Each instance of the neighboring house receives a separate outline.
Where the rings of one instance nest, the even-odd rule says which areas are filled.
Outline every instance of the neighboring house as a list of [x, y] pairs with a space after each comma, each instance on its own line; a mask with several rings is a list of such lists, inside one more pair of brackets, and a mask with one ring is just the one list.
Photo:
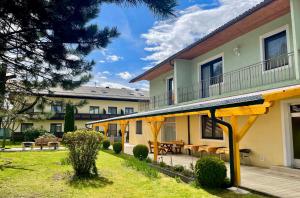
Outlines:
[[[155, 127], [159, 129], [161, 122], [163, 124], [158, 134], [158, 141], [183, 140], [186, 144], [230, 147], [226, 130], [218, 125], [213, 125], [209, 116], [214, 108], [223, 120], [231, 124], [235, 133], [240, 131], [241, 133], [233, 137], [241, 140], [234, 143], [235, 148], [251, 149], [250, 164], [263, 167], [284, 166], [300, 168], [300, 46], [300, 0], [266, 0], [229, 22], [147, 71], [130, 81], [133, 82], [145, 80], [150, 81], [150, 105], [146, 112], [99, 121], [89, 122], [94, 126], [119, 121], [129, 121], [130, 135], [129, 142], [133, 144], [147, 144], [148, 139], [153, 141], [156, 133]], [[235, 158], [238, 158], [238, 151], [235, 150]], [[234, 172], [239, 175], [239, 170]], [[235, 161], [236, 167], [239, 161]]]
[[[86, 103], [84, 105], [75, 108], [75, 125], [77, 129], [84, 128], [87, 121], [105, 119], [122, 115], [135, 113], [140, 111], [141, 106], [145, 106], [149, 100], [148, 92], [138, 90], [120, 89], [105, 87], [93, 87], [84, 86], [71, 90], [68, 91], [57, 88], [50, 91], [54, 92], [50, 95], [45, 92], [40, 93], [51, 100], [51, 104], [46, 106], [43, 110], [45, 112], [51, 112], [51, 117], [46, 120], [28, 120], [20, 124], [20, 127], [15, 131], [22, 132], [31, 127], [42, 128], [54, 134], [62, 134], [64, 127], [65, 106], [62, 104], [69, 102], [77, 104], [84, 99]], [[118, 132], [119, 128], [116, 124], [111, 124], [109, 127], [109, 134], [107, 135], [119, 136]], [[29, 112], [32, 114], [37, 114], [41, 111], [36, 106]], [[101, 128], [96, 128], [97, 131], [101, 131]]]

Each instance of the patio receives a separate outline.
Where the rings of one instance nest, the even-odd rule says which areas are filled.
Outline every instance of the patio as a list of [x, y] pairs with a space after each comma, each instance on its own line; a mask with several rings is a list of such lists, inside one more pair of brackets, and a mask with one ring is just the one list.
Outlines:
[[[300, 197], [300, 170], [290, 169], [293, 171], [283, 171], [279, 168], [273, 168], [269, 169], [256, 167], [252, 166], [245, 166], [241, 165], [241, 187], [252, 190], [271, 195], [275, 197], [292, 197], [290, 198]], [[177, 165], [175, 164], [186, 166], [184, 167], [189, 168], [191, 163], [195, 164], [198, 159], [199, 158], [183, 154], [179, 155], [174, 155], [168, 154], [166, 155], [159, 155], [158, 158], [159, 161], [163, 160], [166, 163], [170, 165]], [[132, 150], [134, 145], [129, 144], [125, 144], [125, 153], [132, 154]], [[148, 156], [153, 159], [153, 153]], [[229, 165], [227, 162], [226, 164], [229, 171]]]

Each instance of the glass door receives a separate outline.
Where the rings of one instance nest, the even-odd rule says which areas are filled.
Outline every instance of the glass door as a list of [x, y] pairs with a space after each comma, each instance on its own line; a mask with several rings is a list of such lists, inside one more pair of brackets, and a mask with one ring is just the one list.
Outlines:
[[[210, 86], [213, 85], [219, 84], [223, 82], [222, 73], [223, 75], [223, 66], [222, 57], [221, 57], [202, 65], [201, 66], [201, 80], [200, 84], [201, 88], [201, 92], [200, 93], [202, 98], [205, 98], [211, 96], [209, 95], [210, 91]], [[221, 88], [219, 87], [218, 87], [219, 89]]]
[[293, 151], [294, 167], [299, 168], [300, 168], [300, 105], [292, 105], [291, 108], [291, 112], [292, 130], [292, 135], [293, 147]]
[[173, 78], [169, 78], [167, 81], [167, 93], [168, 101], [168, 105], [170, 105], [174, 104], [174, 85]]

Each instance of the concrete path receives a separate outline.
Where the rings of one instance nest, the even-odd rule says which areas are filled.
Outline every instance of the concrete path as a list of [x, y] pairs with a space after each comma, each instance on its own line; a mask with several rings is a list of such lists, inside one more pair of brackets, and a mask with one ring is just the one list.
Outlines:
[[[41, 150], [39, 147], [36, 147], [32, 149], [30, 148], [24, 148], [26, 149], [20, 148], [14, 148], [2, 150], [0, 150], [0, 152], [19, 152], [34, 151], [50, 151], [54, 150], [53, 148], [45, 147]], [[56, 150], [66, 150], [66, 148], [61, 146]]]
[[[245, 188], [268, 194], [276, 197], [293, 198], [300, 198], [300, 171], [295, 171], [298, 173], [293, 172], [292, 174], [281, 171], [251, 166], [241, 166], [241, 186]], [[175, 165], [177, 164], [182, 165], [187, 168], [191, 168], [191, 163], [194, 165], [199, 158], [187, 155], [171, 155], [167, 155], [159, 156], [159, 161], [163, 161], [170, 165]], [[132, 155], [132, 149], [134, 145], [126, 144], [125, 147], [125, 152]], [[153, 153], [148, 156], [153, 159]], [[226, 163], [227, 169], [229, 169], [229, 165], [230, 164]], [[229, 172], [228, 170], [228, 176]]]

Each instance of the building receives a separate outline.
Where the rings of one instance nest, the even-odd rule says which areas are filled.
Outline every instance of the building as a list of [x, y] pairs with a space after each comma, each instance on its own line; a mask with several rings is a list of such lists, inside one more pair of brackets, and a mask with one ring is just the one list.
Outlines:
[[[83, 105], [79, 106], [75, 108], [75, 125], [77, 129], [84, 128], [87, 121], [104, 119], [139, 112], [141, 107], [148, 103], [148, 92], [139, 90], [119, 89], [107, 87], [95, 87], [84, 86], [71, 90], [63, 90], [59, 88], [52, 89], [51, 95], [46, 92], [41, 93], [50, 100], [50, 104], [45, 106], [43, 110], [45, 112], [52, 112], [47, 120], [33, 120], [29, 119], [25, 122], [21, 123], [19, 127], [16, 131], [18, 132], [22, 132], [31, 127], [38, 128], [42, 128], [50, 132], [58, 135], [62, 133], [64, 128], [64, 118], [65, 112], [64, 104], [70, 102], [76, 105], [83, 101], [84, 101]], [[110, 135], [119, 136], [119, 129], [117, 125], [111, 124], [109, 128]], [[41, 110], [35, 107], [29, 113], [33, 115], [39, 113]], [[101, 128], [96, 128], [97, 131], [102, 130]]]
[[[251, 150], [250, 160], [252, 165], [263, 167], [283, 166], [300, 168], [300, 45], [300, 0], [266, 0], [225, 24], [193, 44], [178, 52], [159, 64], [133, 79], [131, 82], [146, 80], [150, 82], [150, 103], [147, 111], [131, 115], [99, 121], [89, 122], [94, 127], [104, 124], [117, 122], [121, 125], [128, 122], [130, 134], [129, 142], [133, 144], [145, 144], [149, 141], [162, 141], [183, 140], [186, 144], [195, 145], [207, 145], [213, 147], [229, 147], [229, 141], [233, 141], [232, 155], [234, 167], [239, 167], [240, 163], [239, 149], [245, 148]], [[223, 125], [216, 124], [216, 120], [210, 118], [215, 113], [216, 117], [231, 125], [233, 133], [232, 139], [228, 135], [230, 130]], [[235, 173], [235, 184], [239, 184], [240, 177], [239, 168], [231, 171]], [[157, 150], [154, 156], [157, 156]]]

